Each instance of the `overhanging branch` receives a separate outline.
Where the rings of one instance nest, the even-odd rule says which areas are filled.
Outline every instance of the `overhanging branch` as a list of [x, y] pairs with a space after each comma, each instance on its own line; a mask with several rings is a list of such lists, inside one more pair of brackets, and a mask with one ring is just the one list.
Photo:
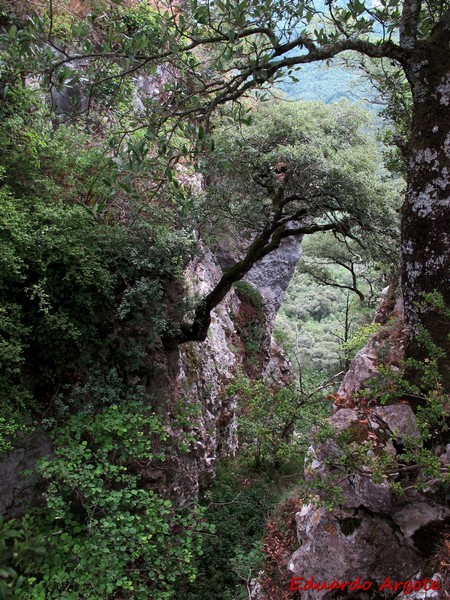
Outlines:
[[277, 221], [270, 224], [258, 235], [248, 248], [244, 257], [224, 272], [221, 278], [212, 291], [203, 299], [199, 303], [195, 311], [193, 321], [189, 324], [183, 324], [179, 335], [169, 335], [163, 336], [163, 342], [167, 348], [174, 347], [178, 344], [194, 341], [202, 341], [206, 339], [211, 320], [211, 312], [225, 297], [235, 283], [243, 278], [257, 262], [278, 248], [283, 239], [292, 236], [306, 235], [321, 231], [338, 231], [345, 235], [350, 230], [351, 220], [346, 217], [338, 221], [331, 223], [316, 223], [289, 228], [285, 224], [281, 224]]

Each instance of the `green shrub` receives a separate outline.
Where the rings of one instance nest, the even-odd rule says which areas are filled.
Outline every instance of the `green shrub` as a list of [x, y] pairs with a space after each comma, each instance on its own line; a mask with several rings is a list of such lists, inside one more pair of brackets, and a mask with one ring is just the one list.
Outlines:
[[380, 328], [380, 324], [376, 323], [370, 323], [372, 324], [363, 325], [357, 328], [350, 340], [341, 344], [341, 349], [343, 350], [345, 358], [348, 361], [352, 360], [355, 356], [367, 343], [370, 339]]
[[264, 308], [264, 301], [260, 293], [257, 289], [247, 282], [242, 280], [235, 283], [234, 287], [238, 295], [242, 301], [250, 303], [254, 307], [258, 313], [262, 312]]
[[5, 599], [10, 598], [15, 600], [23, 589], [25, 582], [25, 577], [18, 572], [27, 573], [31, 562], [38, 565], [46, 555], [46, 541], [44, 537], [33, 532], [36, 526], [36, 522], [28, 516], [19, 521], [5, 521], [0, 516], [0, 598]]
[[[6, 389], [14, 380], [17, 387], [24, 386], [20, 371], [24, 363], [34, 365], [32, 373], [42, 388], [53, 386], [65, 374], [76, 371], [90, 360], [106, 318], [113, 305], [114, 276], [111, 271], [107, 228], [98, 226], [82, 207], [51, 206], [36, 200], [33, 206], [8, 196], [0, 199], [0, 228], [3, 233], [1, 245], [5, 248], [3, 259], [9, 266], [0, 274], [0, 289], [2, 308], [0, 315], [0, 360], [8, 365], [2, 374], [0, 388]], [[7, 397], [18, 394], [11, 391]]]
[[311, 426], [320, 424], [330, 411], [330, 404], [325, 400], [323, 388], [303, 393], [293, 387], [282, 388], [264, 380], [252, 381], [242, 376], [237, 376], [227, 390], [228, 395], [238, 397], [238, 431], [241, 455], [254, 469], [280, 473], [301, 469], [308, 446]]
[[181, 591], [184, 600], [202, 600], [206, 598], [220, 598], [224, 600], [244, 600], [248, 597], [245, 582], [257, 574], [258, 568], [263, 556], [260, 542], [264, 529], [265, 519], [279, 498], [280, 488], [264, 474], [249, 473], [243, 465], [237, 461], [225, 461], [218, 467], [217, 476], [211, 487], [205, 492], [203, 502], [206, 506], [205, 519], [214, 527], [215, 533], [205, 536], [203, 547], [203, 553], [198, 562], [199, 573], [194, 583]]
[[119, 10], [119, 18], [121, 23], [125, 27], [128, 34], [134, 36], [141, 35], [149, 46], [157, 49], [162, 39], [161, 18], [157, 11], [147, 2], [141, 2], [131, 7], [121, 7]]
[[115, 597], [119, 593], [122, 597], [167, 599], [175, 597], [176, 586], [185, 579], [193, 580], [196, 574], [195, 557], [201, 552], [202, 532], [205, 528], [202, 511], [194, 506], [181, 510], [152, 490], [144, 487], [140, 469], [165, 460], [163, 446], [168, 434], [160, 419], [145, 408], [146, 399], [137, 391], [122, 396], [120, 405], [111, 404], [96, 414], [89, 415], [84, 413], [71, 416], [65, 426], [54, 430], [55, 458], [40, 461], [39, 471], [47, 482], [46, 505], [40, 516], [37, 532], [51, 541], [44, 564], [35, 564], [21, 597], [29, 599], [48, 598], [76, 599], [81, 598], [92, 599]]

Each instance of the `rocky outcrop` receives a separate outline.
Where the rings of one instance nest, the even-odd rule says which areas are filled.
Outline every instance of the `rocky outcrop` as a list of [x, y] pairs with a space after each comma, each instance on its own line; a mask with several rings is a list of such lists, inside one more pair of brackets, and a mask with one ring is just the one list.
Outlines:
[[[238, 371], [266, 377], [284, 384], [290, 383], [293, 377], [290, 365], [271, 336], [274, 317], [280, 301], [269, 294], [272, 283], [277, 286], [277, 293], [281, 297], [289, 282], [299, 256], [299, 246], [286, 244], [269, 257], [260, 265], [256, 265], [251, 281], [256, 293], [261, 296], [263, 317], [259, 323], [264, 329], [257, 350], [257, 368], [249, 371], [247, 362], [248, 358], [243, 337], [241, 317], [248, 315], [250, 311], [244, 311], [246, 300], [244, 295], [232, 289], [221, 303], [214, 309], [207, 339], [201, 343], [188, 343], [169, 353], [160, 350], [157, 354], [157, 372], [150, 383], [150, 389], [171, 419], [171, 432], [174, 437], [180, 436], [178, 404], [188, 408], [193, 414], [187, 417], [191, 441], [189, 451], [176, 456], [171, 468], [161, 471], [159, 485], [171, 491], [181, 503], [198, 495], [200, 488], [214, 477], [215, 463], [219, 457], [234, 454], [237, 449], [235, 399], [225, 391]], [[215, 256], [204, 246], [199, 257], [188, 266], [185, 276], [190, 296], [195, 297], [204, 297], [220, 279], [222, 271]]]
[[[301, 246], [302, 236], [293, 236], [282, 240], [278, 249], [272, 252], [256, 263], [243, 279], [259, 291], [264, 300], [268, 328], [272, 330], [276, 315], [283, 301], [286, 290], [293, 276], [297, 264], [301, 257], [302, 251]], [[223, 241], [220, 248], [216, 250], [217, 261], [222, 269], [227, 269], [238, 260], [242, 259], [249, 240], [242, 240], [237, 243], [229, 241]]]
[[301, 256], [301, 238], [297, 236], [283, 239], [279, 248], [254, 265], [244, 279], [257, 288], [264, 300], [268, 324], [268, 327], [272, 330], [275, 318], [280, 308], [284, 298], [285, 292], [293, 276], [297, 264]]
[[375, 322], [379, 323], [382, 327], [369, 341], [363, 349], [357, 353], [344, 377], [338, 392], [339, 395], [347, 399], [351, 398], [355, 392], [359, 392], [370, 385], [373, 380], [379, 378], [377, 366], [381, 363], [389, 365], [394, 369], [398, 368], [404, 356], [403, 315], [403, 302], [400, 296], [393, 298], [390, 295], [382, 302], [377, 312]]
[[[313, 504], [307, 504], [296, 514], [297, 534], [300, 546], [290, 560], [289, 569], [293, 577], [302, 577], [306, 580], [312, 576], [319, 582], [352, 581], [360, 577], [361, 581], [371, 581], [376, 589], [389, 577], [393, 581], [406, 581], [422, 570], [439, 531], [450, 518], [450, 511], [416, 491], [414, 485], [401, 496], [396, 496], [387, 482], [374, 483], [368, 470], [349, 471], [338, 463], [342, 450], [333, 438], [312, 447], [306, 472], [309, 479], [325, 482], [339, 490], [341, 498], [337, 507], [330, 512]], [[397, 452], [391, 440], [418, 434], [414, 414], [408, 405], [398, 404], [384, 407], [377, 407], [368, 418], [367, 410], [340, 408], [329, 420], [337, 435], [345, 433], [349, 442], [353, 437], [359, 445], [366, 439], [377, 440], [393, 454]], [[322, 600], [336, 597], [334, 591], [305, 591], [302, 600]], [[353, 593], [347, 592], [342, 597], [365, 599], [372, 598], [371, 593], [358, 590]]]
[[[313, 575], [315, 582], [349, 582], [359, 578], [372, 584], [371, 591], [353, 590], [307, 589], [301, 593], [302, 600], [318, 600], [336, 598], [354, 598], [358, 600], [369, 600], [387, 578], [394, 582], [420, 579], [429, 558], [435, 551], [443, 530], [450, 524], [450, 512], [447, 507], [431, 499], [429, 494], [419, 492], [414, 484], [417, 474], [413, 466], [403, 465], [401, 456], [405, 440], [420, 436], [415, 415], [406, 400], [380, 407], [367, 391], [372, 388], [374, 378], [380, 378], [376, 366], [382, 362], [397, 368], [403, 354], [401, 301], [391, 303], [391, 310], [385, 312], [381, 320], [384, 325], [354, 360], [335, 398], [334, 413], [329, 420], [333, 433], [326, 441], [313, 441], [305, 470], [306, 478], [319, 483], [324, 492], [317, 492], [324, 499], [333, 487], [340, 498], [335, 508], [329, 512], [316, 503], [305, 504], [296, 515], [296, 525], [299, 547], [291, 557], [288, 567], [291, 577], [302, 577], [304, 582]], [[382, 453], [396, 459], [397, 471], [391, 472], [390, 478], [402, 484], [405, 493], [396, 496], [386, 477], [374, 479], [370, 466], [373, 456]], [[360, 455], [353, 468], [343, 465], [340, 459], [345, 451], [351, 453], [353, 448]], [[423, 590], [409, 593], [407, 598], [437, 598], [437, 592], [424, 594]], [[377, 597], [406, 597], [386, 587]], [[440, 454], [441, 464], [450, 465], [445, 447]], [[438, 582], [440, 574], [433, 576]]]
[[[378, 515], [373, 515], [362, 508], [354, 510], [342, 507], [331, 512], [307, 504], [297, 515], [297, 529], [301, 547], [293, 556], [289, 565], [289, 569], [295, 577], [303, 576], [306, 581], [313, 575], [316, 582], [352, 581], [360, 577], [361, 581], [371, 581], [380, 585], [388, 577], [395, 581], [403, 580], [420, 569], [421, 561], [420, 553], [397, 536], [397, 531], [391, 522]], [[304, 593], [301, 600], [318, 600], [335, 597], [335, 592], [311, 590]], [[354, 594], [350, 593], [345, 596], [365, 600], [371, 598], [371, 594], [358, 590]]]

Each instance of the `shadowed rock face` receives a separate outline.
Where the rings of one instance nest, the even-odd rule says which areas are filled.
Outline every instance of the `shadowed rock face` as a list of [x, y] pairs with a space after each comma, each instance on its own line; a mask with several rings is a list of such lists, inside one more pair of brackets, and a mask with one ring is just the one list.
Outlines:
[[[265, 302], [265, 309], [268, 326], [272, 329], [276, 315], [283, 301], [285, 292], [292, 278], [296, 266], [302, 255], [301, 243], [302, 235], [283, 239], [279, 248], [257, 262], [247, 274], [244, 279], [259, 291]], [[245, 254], [243, 248], [248, 240], [242, 240], [239, 247], [228, 245], [224, 242], [222, 247], [218, 249], [216, 254], [219, 265], [224, 270], [230, 267]]]
[[302, 254], [301, 245], [301, 238], [297, 237], [291, 237], [283, 240], [277, 250], [270, 254], [254, 265], [244, 279], [258, 289], [264, 299], [265, 303], [267, 319], [271, 330], [277, 314], [283, 301], [285, 292], [293, 276], [297, 264]]
[[46, 433], [38, 431], [28, 436], [22, 436], [17, 440], [15, 449], [0, 461], [0, 515], [7, 519], [23, 515], [32, 505], [36, 505], [41, 501], [40, 478], [35, 469], [37, 461], [44, 456], [51, 455], [51, 443]]

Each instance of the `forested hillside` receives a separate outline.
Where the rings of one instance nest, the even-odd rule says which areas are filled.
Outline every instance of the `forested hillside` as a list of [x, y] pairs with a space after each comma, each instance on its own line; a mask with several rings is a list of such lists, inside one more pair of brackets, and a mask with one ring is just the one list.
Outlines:
[[[342, 597], [370, 600], [384, 580], [438, 578], [441, 599], [450, 580], [448, 557], [450, 285], [449, 193], [449, 7], [446, 2], [327, 2], [222, 2], [160, 3], [136, 0], [16, 0], [0, 4], [0, 598], [35, 600], [191, 599], [315, 600]], [[364, 87], [383, 107], [379, 118], [360, 104], [323, 95], [317, 83], [314, 102], [286, 96], [288, 79], [308, 98], [311, 82], [302, 66], [323, 66], [336, 57], [342, 59], [338, 78], [365, 73]], [[310, 576], [336, 582], [335, 587], [308, 590], [292, 584]], [[358, 577], [373, 586], [346, 590], [338, 583]], [[384, 586], [390, 599], [401, 591]]]

